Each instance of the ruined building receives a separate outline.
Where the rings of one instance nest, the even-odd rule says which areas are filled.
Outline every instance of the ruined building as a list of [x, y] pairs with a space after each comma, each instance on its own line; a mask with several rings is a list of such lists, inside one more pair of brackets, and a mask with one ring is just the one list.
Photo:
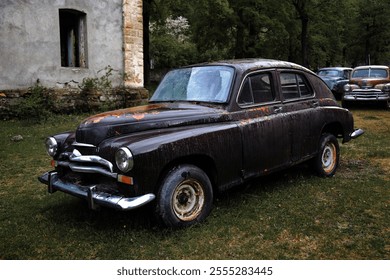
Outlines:
[[143, 43], [142, 0], [23, 0], [19, 1], [4, 0], [0, 2], [0, 115], [16, 105], [37, 85], [44, 88], [49, 99], [53, 101], [54, 111], [70, 111], [88, 107], [93, 108], [104, 102], [126, 106], [133, 105], [147, 98], [147, 92], [144, 88], [143, 73]]

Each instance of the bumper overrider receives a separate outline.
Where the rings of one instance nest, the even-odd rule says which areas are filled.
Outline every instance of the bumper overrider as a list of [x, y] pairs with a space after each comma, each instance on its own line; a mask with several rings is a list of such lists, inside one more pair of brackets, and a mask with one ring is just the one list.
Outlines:
[[[100, 206], [108, 207], [120, 210], [131, 210], [142, 206], [150, 202], [155, 199], [155, 195], [152, 193], [134, 197], [129, 197], [97, 190], [97, 185], [93, 184], [87, 185], [81, 185], [61, 179], [57, 171], [51, 171], [45, 173], [38, 178], [40, 182], [47, 185], [49, 194], [59, 191], [87, 200], [90, 209], [96, 209]], [[76, 151], [69, 157], [69, 161], [57, 161], [54, 166], [60, 166], [68, 168], [74, 172], [79, 173], [94, 173], [117, 179], [120, 182], [122, 175], [112, 172], [112, 165], [108, 161], [96, 156], [82, 156]], [[100, 163], [101, 167], [95, 166]], [[87, 163], [93, 163], [89, 166]]]

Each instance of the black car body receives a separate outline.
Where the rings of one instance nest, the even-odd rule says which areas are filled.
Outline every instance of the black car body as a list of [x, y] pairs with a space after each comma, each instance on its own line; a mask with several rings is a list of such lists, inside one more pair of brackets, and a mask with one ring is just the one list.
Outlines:
[[148, 105], [108, 112], [93, 116], [82, 122], [75, 132], [67, 132], [49, 137], [46, 142], [47, 151], [53, 158], [52, 164], [55, 170], [43, 174], [39, 179], [48, 186], [50, 193], [59, 190], [87, 200], [92, 209], [100, 205], [123, 210], [133, 209], [148, 203], [153, 203], [158, 217], [168, 226], [186, 226], [204, 220], [211, 210], [214, 193], [239, 185], [252, 178], [263, 175], [309, 160], [321, 176], [332, 176], [337, 169], [339, 158], [338, 138], [346, 143], [364, 132], [354, 129], [352, 113], [338, 105], [330, 91], [316, 74], [296, 64], [281, 61], [252, 59], [216, 62], [186, 67], [169, 72], [160, 84]]
[[352, 70], [352, 68], [344, 67], [326, 67], [328, 68], [323, 68], [319, 69], [317, 73], [323, 81], [324, 81], [335, 96], [336, 98], [340, 100], [342, 96], [344, 91], [344, 87], [349, 81]]

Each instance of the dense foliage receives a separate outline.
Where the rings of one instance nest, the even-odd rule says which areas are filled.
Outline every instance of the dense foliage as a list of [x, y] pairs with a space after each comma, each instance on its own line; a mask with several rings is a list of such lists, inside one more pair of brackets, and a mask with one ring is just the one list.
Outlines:
[[390, 17], [386, 16], [390, 8], [390, 2], [385, 0], [278, 0], [199, 0], [195, 1], [181, 0], [143, 0], [149, 26], [150, 44], [145, 45], [150, 49], [148, 53], [155, 69], [169, 68], [191, 63], [221, 59], [253, 57], [275, 58], [299, 63], [315, 70], [320, 67], [329, 66], [354, 66], [364, 64], [390, 64], [389, 42], [390, 38]]

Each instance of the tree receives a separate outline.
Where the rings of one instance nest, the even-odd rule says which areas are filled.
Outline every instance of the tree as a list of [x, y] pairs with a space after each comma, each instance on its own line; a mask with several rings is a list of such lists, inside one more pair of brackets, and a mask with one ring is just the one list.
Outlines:
[[[385, 0], [279, 0], [199, 0], [195, 1], [181, 0], [144, 0], [150, 14], [149, 22], [153, 23], [153, 29], [149, 34], [151, 43], [150, 52], [159, 67], [174, 67], [189, 63], [222, 59], [252, 57], [272, 58], [291, 61], [315, 69], [326, 66], [354, 66], [367, 63], [390, 64], [390, 20], [385, 11], [390, 11], [390, 2]], [[179, 25], [175, 27], [169, 24], [181, 18], [187, 20], [187, 28], [184, 32]], [[175, 32], [175, 28], [182, 31]]]

